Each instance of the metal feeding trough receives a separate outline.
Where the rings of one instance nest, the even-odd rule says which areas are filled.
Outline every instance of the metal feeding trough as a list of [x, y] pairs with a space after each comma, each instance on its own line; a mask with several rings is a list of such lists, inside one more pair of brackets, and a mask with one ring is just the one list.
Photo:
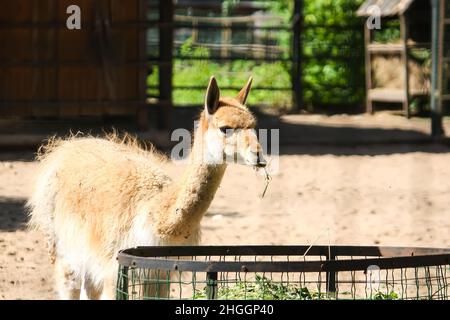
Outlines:
[[162, 247], [140, 247], [123, 250], [118, 255], [119, 268], [117, 284], [117, 299], [291, 299], [448, 299], [450, 270], [450, 249], [364, 246], [185, 246], [175, 247], [166, 246]]

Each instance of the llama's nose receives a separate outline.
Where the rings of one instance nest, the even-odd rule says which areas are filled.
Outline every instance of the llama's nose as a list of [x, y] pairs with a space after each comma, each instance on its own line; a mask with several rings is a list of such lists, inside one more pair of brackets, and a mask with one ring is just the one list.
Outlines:
[[264, 167], [266, 166], [266, 162], [263, 156], [262, 157], [262, 153], [258, 152], [257, 155], [257, 166], [260, 167]]

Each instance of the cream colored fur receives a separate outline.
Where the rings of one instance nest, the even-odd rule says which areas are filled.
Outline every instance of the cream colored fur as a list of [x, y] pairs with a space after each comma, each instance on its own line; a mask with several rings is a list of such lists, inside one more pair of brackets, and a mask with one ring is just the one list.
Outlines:
[[[199, 127], [195, 133], [192, 151], [186, 171], [179, 181], [173, 182], [161, 169], [166, 159], [153, 150], [144, 150], [132, 139], [119, 140], [114, 136], [103, 138], [73, 136], [62, 140], [53, 139], [41, 149], [38, 158], [40, 163], [33, 194], [28, 203], [30, 211], [30, 225], [41, 230], [47, 238], [50, 256], [55, 265], [56, 284], [61, 299], [98, 298], [113, 299], [117, 268], [116, 257], [119, 250], [140, 245], [175, 245], [198, 244], [200, 234], [200, 222], [212, 201], [226, 169], [226, 163], [204, 163], [205, 144], [219, 144], [221, 148], [207, 148], [223, 155], [228, 152], [224, 146], [241, 143], [236, 152], [246, 157], [247, 164], [256, 165], [254, 152], [261, 152], [253, 129], [255, 124], [253, 117], [244, 105], [251, 84], [251, 80], [235, 99], [229, 98], [219, 99], [219, 90], [213, 77], [208, 87], [205, 110], [201, 114]], [[219, 134], [219, 126], [225, 125], [240, 132], [229, 136], [217, 134], [216, 140], [205, 139], [205, 132], [212, 130]]]

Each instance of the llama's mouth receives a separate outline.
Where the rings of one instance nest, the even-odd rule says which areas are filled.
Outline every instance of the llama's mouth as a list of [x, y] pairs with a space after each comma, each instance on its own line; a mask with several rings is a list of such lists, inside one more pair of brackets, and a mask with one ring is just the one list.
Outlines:
[[247, 159], [245, 160], [246, 164], [255, 168], [262, 168], [266, 167], [267, 163], [264, 158], [259, 153], [257, 157], [252, 157], [252, 159], [250, 160]]
[[253, 162], [246, 161], [246, 164], [249, 166], [251, 166], [258, 169], [261, 168], [265, 168], [267, 163], [265, 161]]
[[258, 168], [262, 168], [266, 167], [266, 164], [268, 163], [264, 162], [260, 162], [256, 164], [255, 167]]

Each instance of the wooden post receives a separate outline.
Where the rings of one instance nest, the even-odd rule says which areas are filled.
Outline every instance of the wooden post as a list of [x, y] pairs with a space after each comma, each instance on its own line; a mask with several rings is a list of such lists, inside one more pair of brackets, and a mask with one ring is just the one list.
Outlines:
[[433, 137], [441, 137], [444, 133], [442, 122], [442, 101], [441, 97], [442, 93], [442, 58], [443, 50], [442, 46], [443, 42], [444, 22], [444, 0], [431, 0], [432, 8], [432, 60], [430, 104], [431, 104], [431, 133]]
[[[148, 130], [149, 122], [148, 105], [146, 105], [146, 89], [147, 67], [139, 64], [138, 69], [138, 78], [139, 94], [138, 92], [140, 102], [138, 108], [136, 117], [139, 130], [144, 131]], [[139, 62], [146, 61], [146, 45], [147, 37], [146, 39], [147, 30], [140, 25], [146, 20], [147, 10], [147, 0], [138, 0], [139, 2], [137, 8], [138, 11], [136, 16], [137, 16], [139, 21], [138, 38], [138, 42], [137, 47], [138, 52]]]
[[408, 23], [407, 14], [405, 13], [400, 16], [400, 23], [401, 33], [402, 47], [403, 45], [402, 52], [403, 69], [404, 81], [404, 90], [403, 109], [406, 117], [410, 119], [410, 112], [409, 103], [410, 99], [409, 82], [409, 67], [408, 62], [409, 64], [408, 53]]
[[[60, 28], [56, 27], [53, 30], [52, 35], [54, 40], [53, 43], [52, 53], [52, 57], [54, 64], [54, 75], [55, 73], [54, 90], [55, 93], [54, 98], [57, 103], [56, 105], [57, 111], [57, 117], [61, 118], [64, 113], [63, 106], [59, 102], [62, 100], [60, 99], [61, 95], [59, 83], [60, 74], [59, 51], [59, 36]], [[59, 1], [54, 1], [53, 4], [54, 11], [53, 12], [53, 23], [57, 24], [59, 19], [59, 14], [60, 10], [59, 6]]]
[[196, 19], [195, 18], [192, 22], [192, 43], [195, 44], [198, 42], [198, 20]]
[[220, 50], [222, 59], [223, 58], [228, 58], [229, 56], [229, 46], [231, 43], [231, 37], [232, 39], [231, 30], [231, 22], [226, 20], [225, 21], [221, 21], [221, 27], [223, 28], [221, 34], [221, 42], [223, 45]]
[[172, 68], [173, 60], [173, 42], [174, 20], [174, 5], [173, 0], [169, 0], [167, 1], [161, 1], [159, 8], [160, 10], [160, 15], [159, 44], [159, 90], [160, 96], [158, 110], [158, 118], [157, 120], [159, 129], [169, 129], [170, 125], [170, 118], [173, 105], [172, 100], [172, 78], [173, 72]]
[[366, 93], [366, 112], [372, 114], [373, 114], [374, 110], [373, 109], [373, 103], [370, 96], [370, 92], [372, 88], [372, 75], [371, 58], [371, 54], [369, 48], [370, 42], [371, 44], [372, 33], [370, 28], [365, 24], [364, 23], [364, 28], [365, 50], [365, 71]]
[[293, 36], [292, 43], [293, 47], [292, 56], [292, 66], [291, 77], [293, 97], [293, 105], [292, 112], [298, 112], [303, 106], [303, 99], [302, 76], [301, 57], [302, 53], [301, 32], [302, 31], [303, 19], [302, 13], [303, 9], [303, 0], [295, 0], [294, 7], [293, 20]]
[[[41, 57], [38, 42], [39, 42], [40, 30], [35, 26], [39, 20], [40, 16], [39, 18], [40, 9], [37, 4], [38, 3], [34, 2], [31, 4], [32, 8], [32, 29], [31, 33], [32, 45], [32, 59], [33, 63], [38, 62]], [[36, 98], [36, 91], [37, 83], [41, 77], [42, 77], [43, 73], [41, 68], [33, 68], [32, 71], [32, 84], [30, 89], [32, 99], [35, 100]], [[34, 106], [30, 113], [34, 116], [40, 116], [45, 108], [41, 108]]]

